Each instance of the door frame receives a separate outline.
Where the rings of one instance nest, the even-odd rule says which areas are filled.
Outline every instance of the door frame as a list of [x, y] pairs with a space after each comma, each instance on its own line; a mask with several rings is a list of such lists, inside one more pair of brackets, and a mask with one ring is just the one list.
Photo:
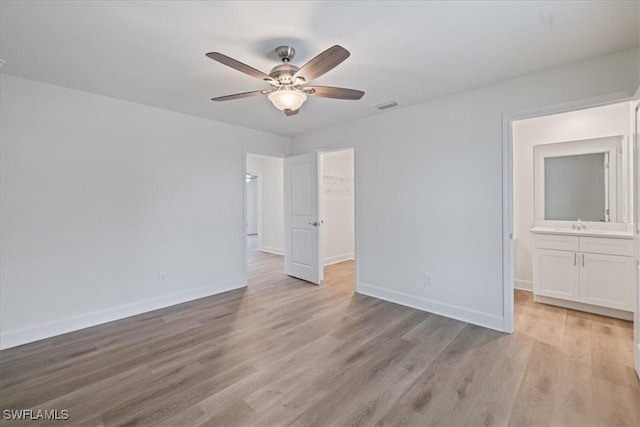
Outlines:
[[[354, 210], [354, 283], [354, 293], [359, 293], [360, 276], [359, 269], [359, 238], [360, 234], [358, 218], [359, 214], [359, 200], [358, 198], [360, 185], [360, 181], [358, 177], [359, 165], [359, 152], [354, 143], [348, 143], [344, 144], [337, 144], [319, 147], [312, 150], [308, 150], [289, 154], [292, 156], [308, 152], [317, 152], [320, 158], [323, 153], [346, 150], [350, 149], [353, 150], [354, 184], [353, 190]], [[318, 173], [322, 173], [320, 169]]]
[[639, 263], [640, 256], [639, 252], [640, 222], [638, 219], [640, 216], [640, 184], [638, 177], [640, 172], [639, 162], [640, 158], [640, 117], [639, 113], [640, 109], [640, 102], [637, 101], [640, 99], [640, 85], [634, 96], [636, 102], [637, 102], [634, 113], [635, 124], [634, 135], [635, 139], [633, 143], [635, 145], [634, 162], [634, 175], [636, 187], [633, 189], [634, 199], [634, 215], [633, 219], [635, 223], [634, 227], [635, 253], [636, 292], [636, 309], [634, 315], [634, 331], [633, 335], [634, 361], [634, 366], [638, 379], [640, 379], [640, 261]]
[[[358, 206], [359, 183], [358, 174], [359, 167], [358, 150], [354, 144], [346, 144], [344, 145], [334, 145], [315, 149], [309, 151], [316, 152], [320, 155], [326, 152], [338, 151], [351, 149], [353, 150], [354, 184], [353, 196], [354, 202], [354, 281], [354, 292], [359, 292], [359, 274], [358, 249], [359, 245]], [[247, 171], [247, 155], [253, 155], [274, 157], [284, 159], [288, 157], [303, 153], [289, 153], [287, 156], [280, 153], [250, 149], [243, 149], [243, 164], [242, 168], [243, 214], [242, 239], [243, 251], [243, 280], [246, 287], [248, 284], [248, 251], [246, 234], [247, 230], [247, 208], [245, 179]]]
[[509, 333], [514, 332], [514, 281], [513, 272], [514, 268], [513, 225], [513, 144], [512, 125], [514, 121], [607, 105], [633, 100], [634, 90], [610, 93], [605, 95], [581, 99], [514, 112], [502, 114], [502, 221], [503, 227], [502, 231], [503, 311], [503, 331]]
[[[314, 150], [318, 153], [320, 160], [319, 179], [321, 179], [320, 188], [322, 188], [322, 172], [323, 168], [322, 161], [322, 154], [348, 150], [352, 150], [353, 154], [353, 193], [354, 215], [354, 275], [354, 292], [358, 291], [358, 238], [358, 223], [357, 218], [358, 210], [357, 193], [358, 189], [357, 168], [357, 161], [356, 148], [353, 146], [339, 146]], [[319, 211], [321, 215], [324, 213], [325, 205], [321, 191], [318, 198], [319, 200]], [[320, 248], [321, 250], [323, 245], [322, 238], [322, 233], [320, 233]], [[321, 260], [324, 269], [324, 259], [322, 256]]]
[[359, 219], [359, 197], [358, 199], [360, 184], [359, 173], [359, 152], [355, 144], [351, 143], [352, 144], [339, 144], [322, 147], [314, 150], [320, 154], [331, 152], [351, 149], [353, 152], [353, 177], [354, 181], [353, 190], [354, 214], [354, 293], [358, 293], [360, 284], [359, 261], [359, 240], [360, 233], [358, 217]]

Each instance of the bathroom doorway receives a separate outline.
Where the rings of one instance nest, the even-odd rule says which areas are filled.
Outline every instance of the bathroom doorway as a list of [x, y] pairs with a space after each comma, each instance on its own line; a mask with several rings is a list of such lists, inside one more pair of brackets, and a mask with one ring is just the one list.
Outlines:
[[[593, 100], [509, 116], [504, 118], [505, 186], [504, 274], [505, 282], [505, 318], [505, 329], [563, 350], [568, 343], [574, 343], [573, 350], [589, 355], [593, 375], [613, 383], [635, 381], [634, 364], [638, 365], [639, 338], [633, 322], [638, 303], [637, 257], [635, 250], [637, 208], [635, 170], [637, 166], [636, 137], [637, 101], [614, 94], [606, 99]], [[571, 187], [574, 194], [585, 182], [570, 185], [571, 177], [565, 176], [560, 183], [554, 184], [553, 166], [558, 161], [589, 165], [582, 157], [600, 155], [592, 184], [606, 186], [606, 200], [598, 200], [601, 215], [584, 221], [582, 214], [573, 214], [575, 218], [553, 217], [569, 210], [558, 210], [552, 195]], [[578, 200], [571, 192], [562, 201]], [[574, 169], [563, 166], [562, 173]], [[616, 348], [615, 352], [602, 350]]]

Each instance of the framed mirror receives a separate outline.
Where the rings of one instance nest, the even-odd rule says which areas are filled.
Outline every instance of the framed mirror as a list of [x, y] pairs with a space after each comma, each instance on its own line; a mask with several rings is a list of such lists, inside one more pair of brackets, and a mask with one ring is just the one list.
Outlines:
[[534, 189], [535, 227], [569, 227], [579, 221], [592, 224], [591, 228], [607, 228], [607, 224], [627, 223], [629, 217], [628, 174], [630, 170], [625, 136], [615, 136], [611, 137], [540, 145], [534, 146]]
[[544, 210], [544, 219], [556, 221], [583, 221], [610, 222], [611, 215], [609, 197], [608, 172], [609, 152], [552, 157], [544, 157]]

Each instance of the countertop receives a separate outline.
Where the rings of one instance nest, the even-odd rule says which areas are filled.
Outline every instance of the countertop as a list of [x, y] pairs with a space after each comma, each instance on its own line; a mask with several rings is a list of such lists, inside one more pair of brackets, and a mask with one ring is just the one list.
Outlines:
[[591, 237], [603, 237], [614, 238], [631, 239], [634, 237], [633, 232], [629, 231], [608, 230], [586, 229], [582, 230], [559, 228], [533, 227], [530, 231], [535, 234], [550, 234], [567, 235]]

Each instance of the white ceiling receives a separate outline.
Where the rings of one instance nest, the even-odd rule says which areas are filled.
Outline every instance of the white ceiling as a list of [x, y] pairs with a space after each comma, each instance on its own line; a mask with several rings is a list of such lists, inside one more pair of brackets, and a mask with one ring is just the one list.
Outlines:
[[[0, 58], [5, 60], [4, 73], [247, 127], [287, 135], [384, 112], [373, 109], [373, 105], [392, 99], [405, 106], [535, 71], [634, 46], [639, 42], [639, 1], [400, 2], [396, 1], [310, 2], [274, 2], [82, 1], [5, 1], [0, 1]], [[354, 88], [367, 92], [360, 102], [310, 98], [297, 116], [288, 117], [271, 106], [266, 96], [219, 103], [210, 102], [211, 97], [265, 88], [267, 84], [206, 58], [204, 53], [216, 50], [268, 73], [277, 61], [271, 50], [282, 44], [290, 44], [298, 51], [293, 63], [299, 66], [330, 46], [339, 44], [351, 51], [351, 58], [317, 80], [317, 84]]]

